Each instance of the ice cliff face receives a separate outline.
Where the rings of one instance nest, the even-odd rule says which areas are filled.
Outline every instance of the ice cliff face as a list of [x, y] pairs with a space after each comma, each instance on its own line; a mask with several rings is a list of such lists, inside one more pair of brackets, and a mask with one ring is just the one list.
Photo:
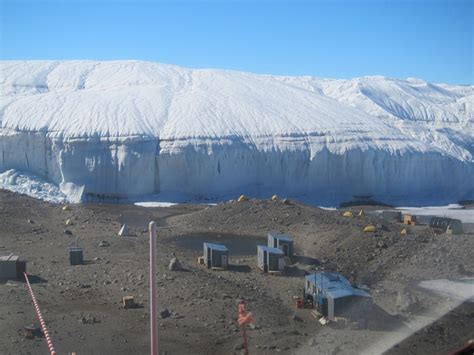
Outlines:
[[246, 192], [303, 195], [316, 200], [337, 202], [349, 199], [356, 194], [368, 194], [388, 202], [443, 201], [474, 197], [474, 87], [437, 85], [414, 79], [396, 80], [379, 77], [371, 77], [348, 80], [327, 80], [304, 77], [278, 77], [220, 70], [195, 70], [154, 63], [133, 61], [96, 62], [88, 61], [43, 62], [39, 61], [16, 62], [0, 63], [0, 171], [16, 169], [33, 173], [58, 185], [73, 200], [88, 200], [126, 198], [162, 192], [201, 196]]

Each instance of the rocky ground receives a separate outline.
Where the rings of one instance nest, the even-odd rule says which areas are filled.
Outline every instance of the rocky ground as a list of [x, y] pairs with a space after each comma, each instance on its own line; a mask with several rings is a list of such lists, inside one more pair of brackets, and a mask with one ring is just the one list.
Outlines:
[[[160, 315], [159, 326], [161, 352], [171, 354], [225, 354], [240, 353], [241, 337], [236, 323], [238, 302], [244, 299], [257, 323], [248, 330], [251, 354], [335, 354], [374, 353], [407, 354], [446, 353], [474, 336], [474, 304], [430, 293], [417, 287], [419, 280], [457, 279], [472, 275], [474, 271], [474, 235], [439, 235], [425, 226], [410, 227], [408, 236], [400, 236], [403, 224], [378, 221], [369, 214], [375, 206], [351, 206], [356, 216], [352, 218], [342, 217], [342, 211], [328, 211], [294, 202], [256, 200], [220, 203], [214, 206], [184, 204], [165, 208], [146, 208], [129, 205], [71, 205], [67, 212], [62, 207], [0, 190], [0, 255], [13, 253], [27, 259], [34, 290], [56, 347], [59, 353], [98, 354], [144, 354], [149, 352], [148, 274], [148, 222], [153, 219], [158, 225], [158, 282]], [[295, 309], [292, 296], [301, 295], [304, 275], [317, 270], [337, 271], [347, 276], [353, 273], [357, 282], [368, 286], [374, 298], [374, 310], [367, 330], [340, 329], [320, 325], [307, 309]], [[44, 338], [24, 339], [23, 326], [37, 322], [31, 301], [23, 283], [10, 281], [0, 285], [0, 354], [47, 353]], [[269, 230], [287, 232], [294, 238], [297, 263], [287, 266], [286, 275], [280, 277], [261, 274], [256, 266], [256, 245], [264, 243]], [[201, 255], [202, 241], [224, 242], [231, 250], [229, 270], [216, 272], [197, 265], [196, 258]], [[67, 247], [76, 244], [84, 248], [85, 265], [69, 266]], [[121, 299], [132, 294], [140, 307], [133, 309], [122, 309]], [[133, 236], [120, 238], [117, 233], [122, 223], [128, 223]], [[179, 260], [183, 270], [171, 272], [167, 265], [174, 256]], [[362, 233], [363, 227], [372, 222], [377, 225], [377, 233]], [[361, 208], [366, 212], [363, 216], [356, 215]], [[65, 226], [67, 219], [73, 221], [73, 225]]]

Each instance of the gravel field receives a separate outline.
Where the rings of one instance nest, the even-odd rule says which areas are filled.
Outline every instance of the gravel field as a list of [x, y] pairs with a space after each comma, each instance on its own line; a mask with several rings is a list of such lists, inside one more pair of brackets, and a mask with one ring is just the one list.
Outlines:
[[[160, 351], [167, 354], [240, 354], [241, 337], [236, 321], [239, 300], [245, 300], [256, 321], [254, 328], [248, 330], [251, 354], [360, 354], [387, 352], [391, 354], [444, 354], [474, 337], [474, 304], [418, 288], [419, 281], [441, 279], [456, 280], [474, 275], [474, 235], [440, 235], [425, 226], [409, 227], [408, 236], [399, 235], [404, 225], [377, 220], [369, 214], [376, 206], [352, 206], [355, 218], [342, 217], [342, 210], [330, 211], [292, 201], [253, 200], [242, 202], [230, 201], [212, 206], [188, 204], [151, 208], [122, 204], [77, 204], [64, 211], [63, 206], [0, 190], [0, 255], [14, 254], [26, 259], [32, 285], [57, 350], [61, 354], [75, 351], [79, 354], [145, 354], [149, 352], [148, 267], [148, 221], [155, 220], [158, 226], [157, 270], [159, 309], [164, 315], [159, 317]], [[320, 325], [307, 309], [296, 309], [292, 297], [302, 293], [303, 275], [317, 270], [337, 271], [348, 277], [352, 272], [357, 282], [367, 285], [374, 298], [374, 310], [367, 329], [353, 330]], [[32, 323], [38, 325], [33, 306], [23, 282], [0, 283], [0, 354], [45, 354], [47, 349], [44, 338], [24, 339], [23, 327]], [[296, 263], [287, 266], [285, 277], [261, 274], [256, 265], [256, 245], [265, 243], [267, 232], [272, 230], [289, 233], [295, 240]], [[202, 254], [202, 241], [224, 242], [230, 249], [230, 268], [225, 271], [211, 271], [197, 264], [196, 258]], [[77, 244], [84, 248], [85, 265], [69, 266], [67, 248]], [[134, 309], [122, 309], [122, 296], [133, 295], [140, 306]], [[127, 223], [133, 236], [119, 237], [117, 233], [122, 223]], [[168, 263], [177, 256], [183, 271], [169, 271]], [[362, 229], [369, 223], [377, 224], [377, 233], [363, 233]], [[67, 219], [74, 221], [73, 225], [65, 226]], [[360, 209], [367, 212], [362, 216], [357, 215]]]

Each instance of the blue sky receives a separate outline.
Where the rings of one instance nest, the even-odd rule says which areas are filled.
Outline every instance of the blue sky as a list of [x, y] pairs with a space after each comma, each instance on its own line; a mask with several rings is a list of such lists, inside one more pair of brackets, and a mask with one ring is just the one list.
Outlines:
[[0, 0], [1, 59], [140, 59], [174, 64], [189, 67], [223, 68], [263, 73], [345, 78], [367, 75], [382, 75], [401, 78], [417, 77], [436, 82], [473, 84], [474, 0], [398, 0], [254, 1], [249, 0], [235, 1], [110, 1], [68, 0], [46, 1]]

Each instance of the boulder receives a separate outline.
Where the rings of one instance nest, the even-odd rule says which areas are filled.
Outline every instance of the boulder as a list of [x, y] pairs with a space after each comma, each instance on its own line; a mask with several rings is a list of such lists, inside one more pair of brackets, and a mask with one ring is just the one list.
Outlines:
[[171, 312], [167, 309], [166, 309], [162, 311], [161, 310], [160, 315], [162, 319], [165, 319], [171, 316]]

